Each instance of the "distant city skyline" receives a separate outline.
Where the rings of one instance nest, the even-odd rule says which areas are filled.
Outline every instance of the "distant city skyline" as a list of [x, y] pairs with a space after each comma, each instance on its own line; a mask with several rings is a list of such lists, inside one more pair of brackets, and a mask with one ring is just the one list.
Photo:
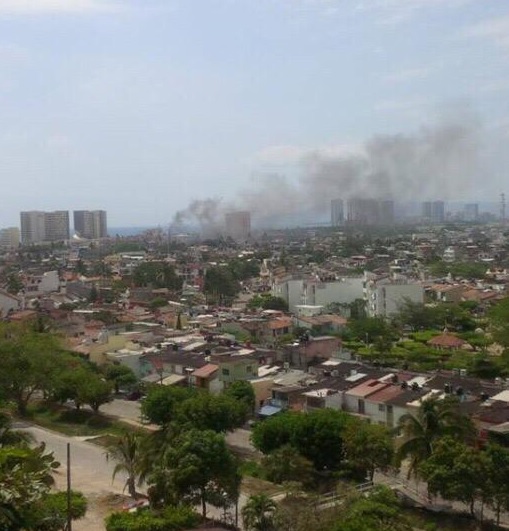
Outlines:
[[[96, 203], [108, 211], [110, 226], [165, 226], [194, 200], [222, 198], [225, 210], [252, 210], [253, 224], [263, 216], [268, 221], [279, 208], [289, 218], [309, 205], [316, 215], [329, 210], [334, 175], [342, 176], [333, 196], [341, 196], [344, 183], [368, 190], [373, 187], [413, 191], [416, 201], [456, 198], [465, 202], [496, 201], [506, 185], [509, 165], [509, 59], [508, 55], [509, 5], [499, 0], [391, 0], [261, 0], [192, 2], [181, 0], [41, 0], [0, 2], [0, 170], [2, 178], [0, 227], [17, 226], [19, 211], [77, 210]], [[414, 170], [423, 151], [426, 156], [421, 175]], [[316, 198], [310, 194], [314, 180], [322, 182]], [[442, 184], [447, 191], [443, 198], [434, 197]], [[400, 168], [392, 164], [404, 152]]]

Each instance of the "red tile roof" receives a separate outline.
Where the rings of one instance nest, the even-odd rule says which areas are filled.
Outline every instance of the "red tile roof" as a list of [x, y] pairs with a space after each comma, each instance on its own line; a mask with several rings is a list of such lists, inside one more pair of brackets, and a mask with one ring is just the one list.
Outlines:
[[468, 344], [466, 341], [454, 335], [447, 332], [445, 332], [442, 334], [434, 337], [427, 342], [427, 344], [434, 347], [451, 348], [460, 348]]

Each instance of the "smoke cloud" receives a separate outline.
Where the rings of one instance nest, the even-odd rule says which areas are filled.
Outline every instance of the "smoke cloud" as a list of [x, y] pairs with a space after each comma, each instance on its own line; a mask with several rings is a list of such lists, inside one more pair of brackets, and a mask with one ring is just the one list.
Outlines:
[[267, 225], [269, 221], [276, 224], [278, 219], [298, 216], [303, 212], [320, 215], [329, 209], [330, 199], [341, 198], [389, 199], [400, 201], [449, 200], [468, 191], [477, 172], [480, 142], [479, 135], [479, 125], [474, 117], [464, 114], [441, 120], [432, 126], [425, 126], [412, 134], [385, 135], [372, 137], [354, 154], [340, 155], [311, 150], [302, 154], [297, 163], [297, 176], [291, 179], [279, 173], [264, 173], [257, 175], [253, 186], [240, 191], [236, 199], [229, 204], [217, 199], [208, 199], [194, 202], [175, 216], [174, 223], [191, 222], [198, 223], [203, 231], [209, 232], [220, 229], [226, 211], [237, 210], [251, 211], [254, 224]]

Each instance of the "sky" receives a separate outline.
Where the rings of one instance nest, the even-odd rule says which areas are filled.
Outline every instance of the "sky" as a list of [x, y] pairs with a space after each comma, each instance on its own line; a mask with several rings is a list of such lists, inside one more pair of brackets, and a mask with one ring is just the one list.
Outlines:
[[310, 154], [339, 157], [355, 151], [371, 138], [386, 135], [410, 135], [444, 120], [449, 114], [468, 116], [479, 136], [474, 179], [458, 187], [458, 198], [496, 201], [501, 191], [508, 191], [509, 150], [509, 0], [0, 0], [0, 227], [19, 225], [20, 210], [107, 209], [110, 226], [165, 225], [194, 199], [219, 198], [232, 203], [263, 182], [270, 194], [271, 175], [296, 180]]

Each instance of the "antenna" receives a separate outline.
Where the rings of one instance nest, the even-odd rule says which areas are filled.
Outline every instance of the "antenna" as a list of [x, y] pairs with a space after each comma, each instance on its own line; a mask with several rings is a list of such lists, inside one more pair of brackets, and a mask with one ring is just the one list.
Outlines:
[[505, 225], [506, 217], [506, 206], [505, 193], [502, 192], [500, 195], [500, 220], [503, 225]]

